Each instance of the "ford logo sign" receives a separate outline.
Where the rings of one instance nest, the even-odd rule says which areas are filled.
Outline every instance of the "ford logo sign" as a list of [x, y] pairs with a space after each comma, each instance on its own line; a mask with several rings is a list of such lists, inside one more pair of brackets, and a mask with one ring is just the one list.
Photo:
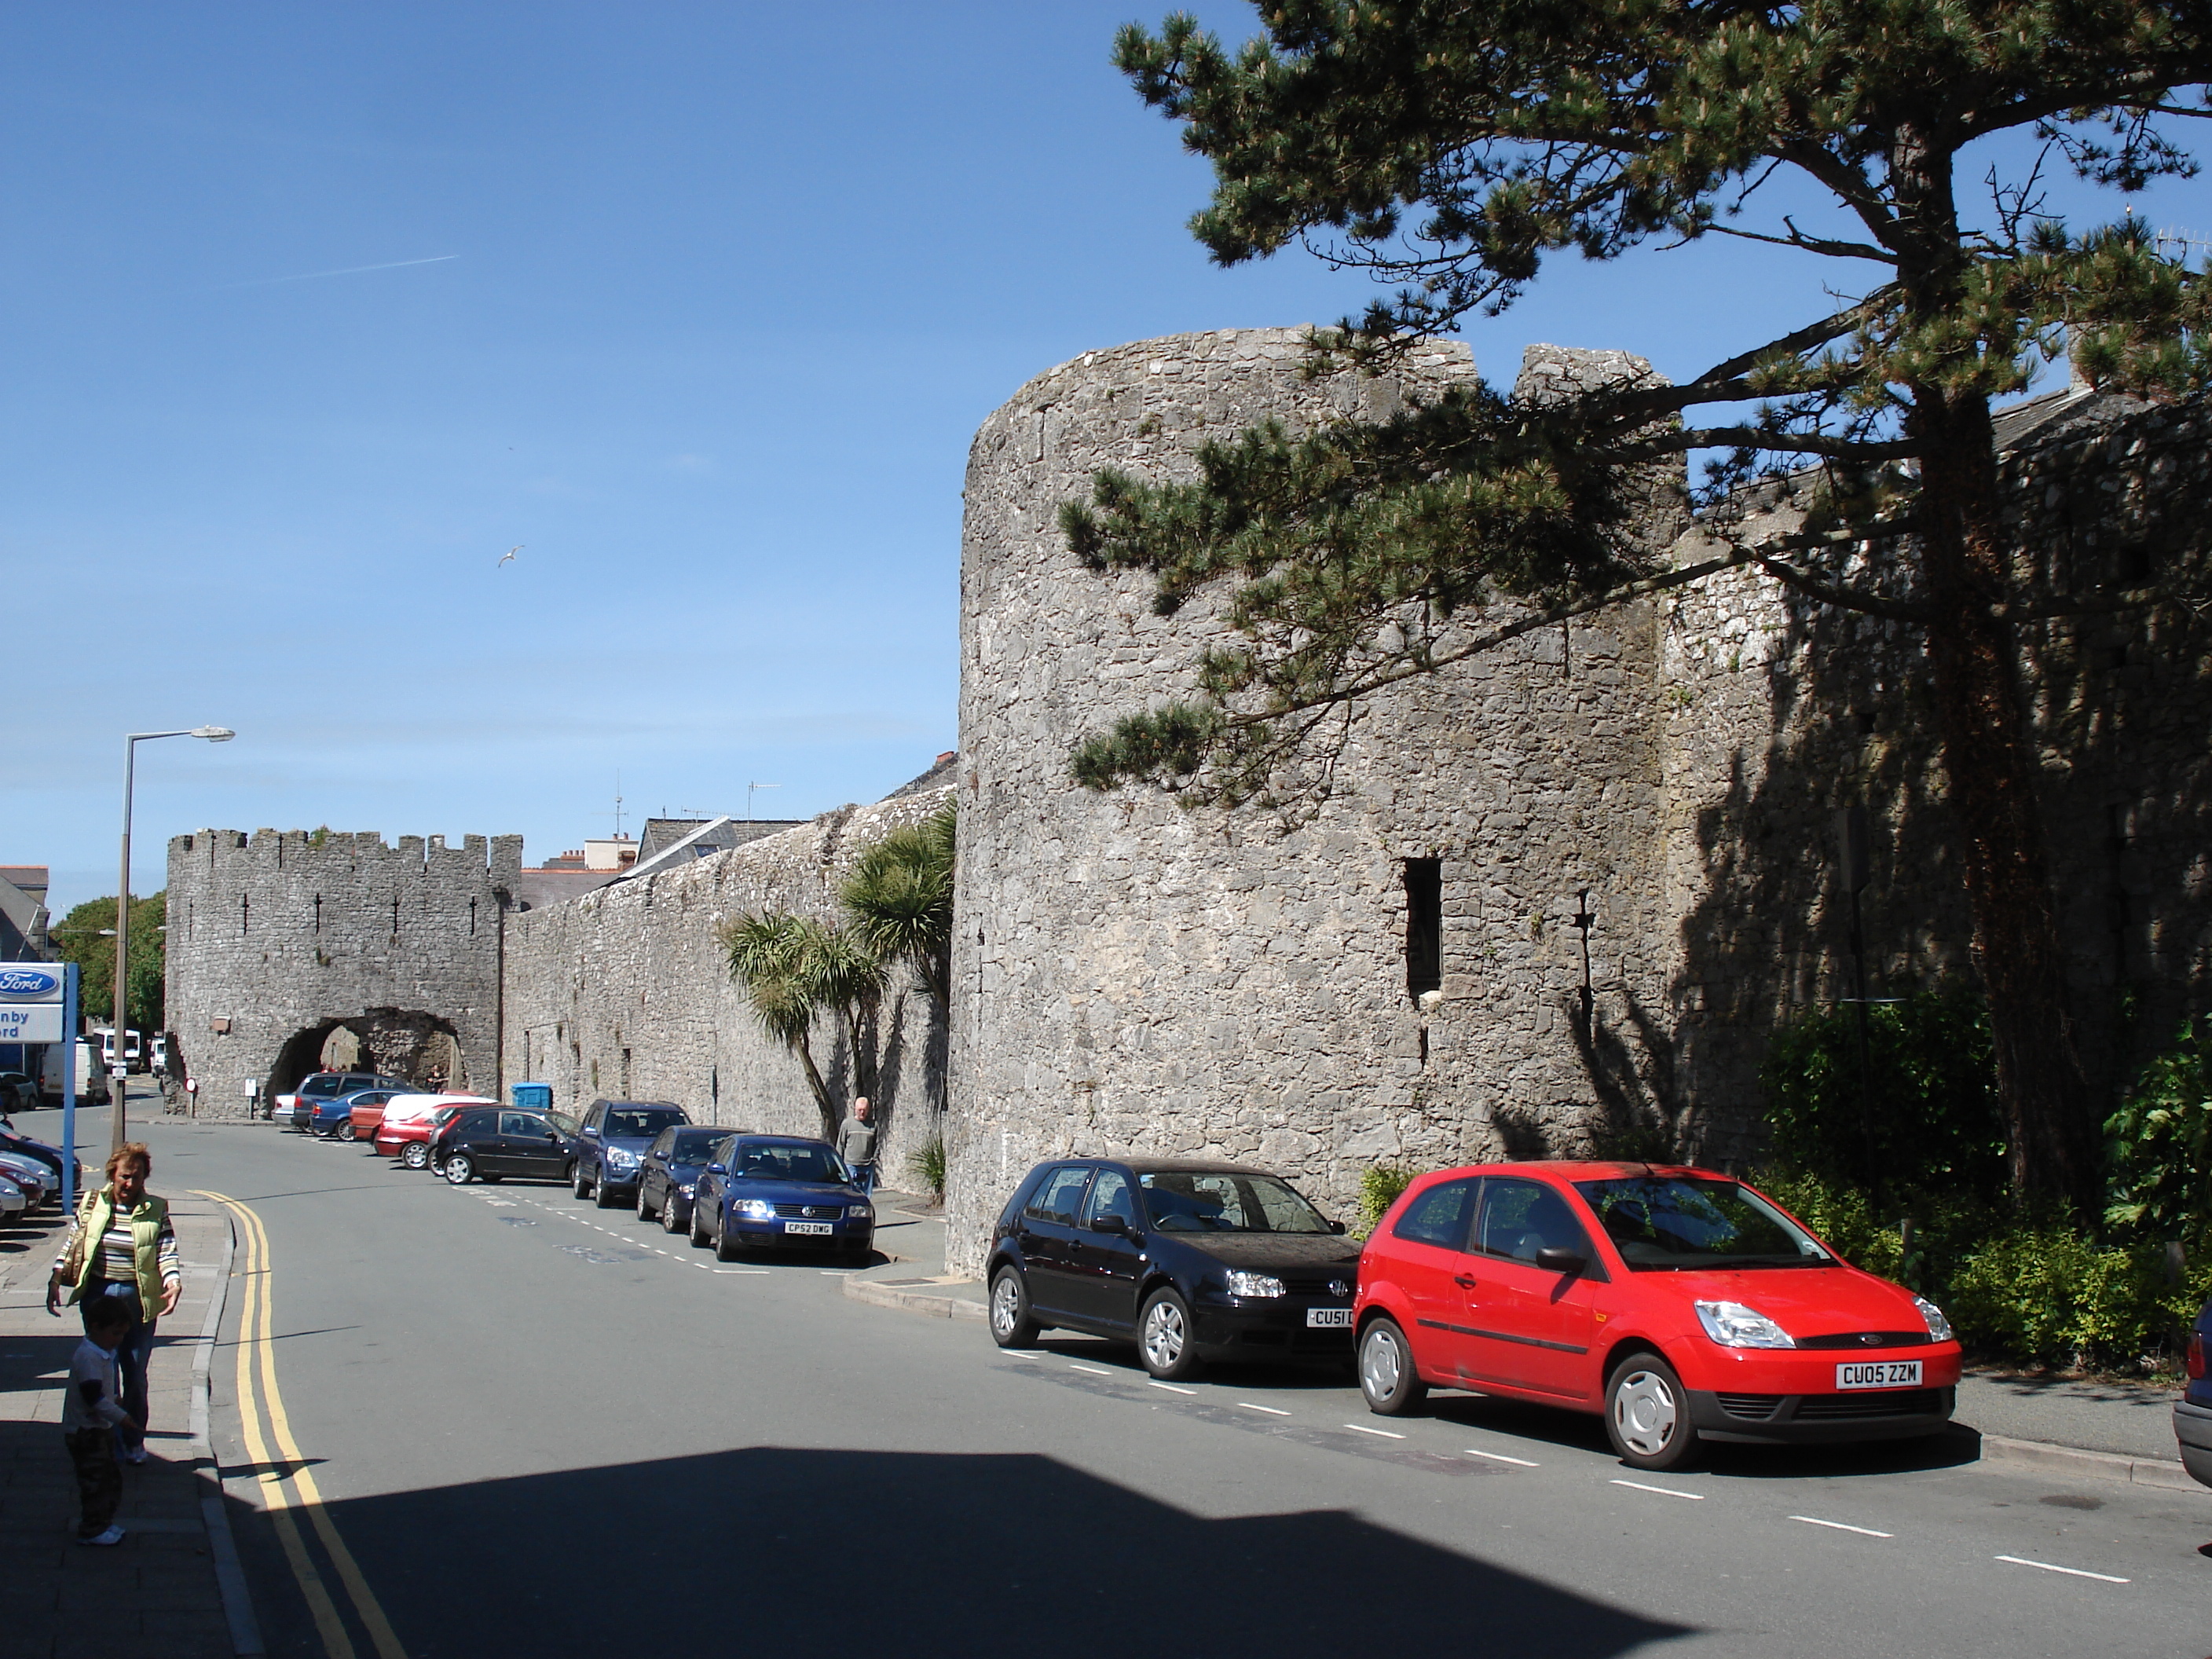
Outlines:
[[61, 985], [60, 975], [50, 970], [16, 967], [0, 968], [0, 997], [40, 999], [52, 996]]

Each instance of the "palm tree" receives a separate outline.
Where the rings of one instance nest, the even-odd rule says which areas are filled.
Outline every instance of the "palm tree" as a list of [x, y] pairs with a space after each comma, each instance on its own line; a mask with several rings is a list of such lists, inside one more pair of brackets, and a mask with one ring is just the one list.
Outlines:
[[875, 1079], [873, 1043], [867, 1026], [883, 982], [883, 964], [862, 942], [828, 923], [785, 912], [740, 917], [720, 930], [732, 975], [764, 1032], [792, 1050], [800, 1060], [827, 1139], [835, 1135], [839, 1113], [811, 1049], [811, 1023], [819, 1015], [833, 1014], [844, 1022], [853, 1059], [856, 1094], [872, 1093]]
[[949, 957], [951, 935], [956, 809], [950, 801], [929, 819], [891, 832], [861, 853], [839, 892], [855, 936], [881, 961], [908, 961], [925, 981], [942, 1013], [949, 1012]]

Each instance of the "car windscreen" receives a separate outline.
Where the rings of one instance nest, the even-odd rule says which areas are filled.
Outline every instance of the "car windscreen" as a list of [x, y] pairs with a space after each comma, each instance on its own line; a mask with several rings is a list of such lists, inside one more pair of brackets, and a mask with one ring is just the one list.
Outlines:
[[843, 1184], [850, 1177], [835, 1152], [826, 1145], [739, 1142], [731, 1149], [730, 1173], [732, 1177], [775, 1179], [803, 1182]]
[[1139, 1176], [1153, 1226], [1160, 1231], [1328, 1234], [1333, 1231], [1325, 1218], [1306, 1200], [1276, 1176], [1241, 1172], [1157, 1171]]
[[1706, 1270], [1718, 1267], [1772, 1268], [1827, 1265], [1832, 1259], [1813, 1238], [1771, 1206], [1737, 1182], [1717, 1178], [1648, 1176], [1574, 1183], [1631, 1270]]
[[341, 1092], [344, 1081], [343, 1077], [336, 1075], [319, 1075], [307, 1078], [297, 1091], [304, 1097], [316, 1097], [331, 1096]]
[[724, 1137], [724, 1131], [709, 1129], [678, 1131], [663, 1156], [672, 1161], [698, 1163], [708, 1161], [714, 1146]]
[[605, 1115], [602, 1133], [610, 1137], [653, 1137], [665, 1128], [684, 1121], [684, 1115], [678, 1108], [611, 1109]]

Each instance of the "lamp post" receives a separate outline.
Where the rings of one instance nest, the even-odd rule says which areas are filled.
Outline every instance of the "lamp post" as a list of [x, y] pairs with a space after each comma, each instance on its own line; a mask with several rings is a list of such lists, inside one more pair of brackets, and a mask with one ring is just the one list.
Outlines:
[[112, 1113], [111, 1152], [125, 1144], [128, 1055], [127, 958], [131, 896], [131, 854], [136, 744], [140, 741], [188, 736], [212, 742], [229, 741], [235, 734], [233, 730], [214, 725], [184, 730], [127, 734], [125, 743], [125, 771], [124, 790], [113, 998], [113, 1026], [116, 1061], [110, 1066], [109, 1081]]

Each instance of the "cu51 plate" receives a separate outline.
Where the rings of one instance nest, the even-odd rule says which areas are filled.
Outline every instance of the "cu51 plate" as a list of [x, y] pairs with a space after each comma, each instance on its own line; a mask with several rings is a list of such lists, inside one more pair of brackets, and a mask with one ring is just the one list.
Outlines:
[[1835, 1387], [1839, 1390], [1872, 1389], [1919, 1387], [1922, 1382], [1923, 1362], [1916, 1360], [1901, 1362], [1873, 1362], [1838, 1364]]
[[1307, 1310], [1305, 1322], [1308, 1328], [1348, 1328], [1352, 1322], [1352, 1310], [1348, 1308], [1317, 1308]]

